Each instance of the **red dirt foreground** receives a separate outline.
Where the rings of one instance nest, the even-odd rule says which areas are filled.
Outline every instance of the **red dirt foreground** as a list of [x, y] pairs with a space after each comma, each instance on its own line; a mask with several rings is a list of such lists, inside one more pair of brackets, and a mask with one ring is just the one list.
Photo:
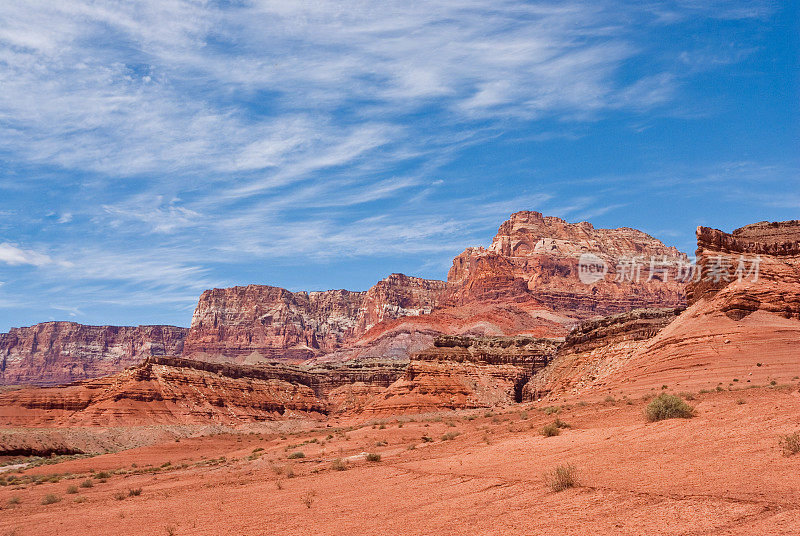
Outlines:
[[[451, 412], [362, 423], [332, 422], [327, 426], [287, 433], [227, 434], [168, 442], [128, 451], [32, 468], [4, 475], [7, 486], [0, 487], [0, 529], [3, 534], [42, 535], [128, 534], [133, 535], [421, 534], [492, 534], [739, 535], [800, 533], [800, 455], [784, 456], [778, 438], [800, 428], [800, 397], [797, 382], [788, 387], [763, 387], [694, 395], [695, 418], [647, 423], [643, 414], [645, 399], [552, 406], [526, 404], [507, 412]], [[575, 466], [577, 486], [556, 493], [548, 486], [544, 473], [567, 463]], [[545, 438], [540, 429], [557, 418], [565, 426], [559, 435]]]

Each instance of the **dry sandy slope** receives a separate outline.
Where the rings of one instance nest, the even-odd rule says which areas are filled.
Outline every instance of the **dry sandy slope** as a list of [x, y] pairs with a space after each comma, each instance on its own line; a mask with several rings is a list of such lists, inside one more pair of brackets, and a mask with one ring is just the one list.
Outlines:
[[[791, 389], [762, 388], [700, 395], [695, 402], [700, 415], [693, 419], [646, 423], [642, 416], [643, 401], [590, 404], [562, 408], [558, 417], [574, 426], [559, 436], [545, 439], [538, 430], [554, 418], [530, 405], [525, 416], [518, 410], [502, 415], [444, 414], [444, 420], [387, 421], [385, 427], [370, 424], [338, 432], [331, 428], [291, 435], [229, 435], [190, 439], [33, 469], [27, 473], [75, 473], [78, 479], [12, 489], [0, 487], [0, 534], [35, 535], [135, 534], [140, 535], [182, 534], [204, 535], [341, 534], [678, 534], [739, 535], [800, 533], [800, 455], [785, 458], [778, 447], [777, 435], [800, 429], [800, 395], [796, 381]], [[118, 475], [76, 495], [65, 495], [67, 486], [80, 482], [90, 469], [103, 470], [160, 465], [165, 462], [189, 464], [185, 469], [161, 469], [156, 474]], [[582, 487], [557, 493], [548, 490], [541, 477], [544, 471], [566, 461], [579, 467]], [[366, 451], [382, 453], [382, 462], [351, 461], [347, 471], [332, 471], [330, 460]], [[115, 500], [114, 493], [142, 487], [142, 495]], [[273, 467], [292, 465], [296, 477], [278, 476]], [[227, 460], [215, 466], [197, 466], [197, 462], [225, 455]], [[39, 503], [50, 492], [64, 500], [47, 506]], [[301, 500], [309, 490], [316, 493], [310, 509]], [[287, 460], [288, 452], [305, 451], [305, 459]], [[257, 459], [247, 459], [255, 447], [265, 449]], [[461, 435], [445, 442], [442, 435], [455, 430]], [[12, 495], [21, 498], [17, 506], [6, 505]], [[295, 446], [314, 438], [319, 442]], [[423, 443], [423, 435], [434, 439]]]

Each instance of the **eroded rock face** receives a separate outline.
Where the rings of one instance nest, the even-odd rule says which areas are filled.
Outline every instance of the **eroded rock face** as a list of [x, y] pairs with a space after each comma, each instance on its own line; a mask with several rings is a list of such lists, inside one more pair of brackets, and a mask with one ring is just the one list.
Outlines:
[[[469, 248], [455, 259], [448, 275], [448, 281], [458, 286], [453, 299], [459, 303], [488, 299], [526, 300], [533, 299], [550, 309], [580, 319], [649, 307], [674, 307], [684, 304], [684, 284], [676, 279], [678, 263], [687, 262], [686, 255], [640, 231], [631, 228], [597, 229], [587, 222], [570, 224], [559, 218], [544, 216], [537, 212], [524, 211], [513, 214], [510, 219], [502, 224], [489, 248]], [[608, 271], [602, 279], [587, 284], [579, 278], [579, 260], [583, 254], [591, 254], [605, 262]], [[634, 261], [627, 269], [626, 261]]]
[[623, 366], [635, 351], [677, 318], [684, 308], [668, 308], [664, 309], [641, 309], [587, 321], [581, 324], [570, 333], [549, 364], [532, 378], [525, 387], [523, 393], [523, 400], [536, 400], [549, 393], [581, 393], [588, 389], [602, 386], [609, 375]]
[[508, 405], [521, 400], [523, 387], [532, 375], [547, 364], [561, 341], [556, 339], [543, 339], [531, 337], [437, 337], [433, 347], [414, 356], [402, 377], [370, 401], [363, 410], [369, 413], [422, 412], [440, 409], [456, 409], [501, 406]]
[[0, 334], [0, 385], [34, 384], [39, 385], [56, 385], [111, 374], [138, 363], [147, 357], [158, 355], [181, 355], [187, 329], [173, 326], [143, 326], [131, 327], [109, 326], [88, 326], [70, 322], [48, 322], [29, 327], [13, 328], [7, 333]]
[[[332, 291], [313, 293], [294, 293], [274, 287], [254, 286], [207, 290], [200, 299], [186, 344], [185, 355], [200, 359], [255, 363], [277, 360], [296, 362], [308, 359], [315, 363], [387, 358], [402, 361], [431, 345], [438, 335], [511, 336], [523, 334], [547, 337], [562, 336], [583, 319], [643, 307], [669, 307], [683, 304], [683, 284], [659, 275], [650, 279], [649, 263], [638, 274], [639, 281], [615, 281], [617, 264], [620, 258], [661, 259], [665, 262], [687, 261], [684, 254], [635, 229], [596, 229], [587, 222], [572, 224], [534, 212], [519, 212], [503, 224], [489, 248], [470, 248], [455, 259], [446, 282], [392, 274], [365, 292]], [[579, 280], [578, 261], [583, 253], [593, 253], [608, 261], [609, 272], [604, 279], [587, 285]]]
[[782, 315], [787, 318], [800, 318], [800, 220], [782, 222], [762, 222], [746, 226], [729, 233], [705, 227], [699, 227], [697, 231], [698, 247], [696, 253], [698, 269], [697, 278], [686, 288], [690, 304], [706, 299], [716, 298], [720, 303], [720, 309], [733, 319], [738, 320], [758, 310], [763, 310]]
[[[559, 358], [530, 384], [544, 391], [550, 389], [584, 394], [590, 389], [600, 396], [626, 394], [634, 396], [666, 388], [675, 392], [787, 383], [800, 374], [800, 255], [800, 221], [750, 224], [731, 233], [702, 227], [698, 228], [697, 279], [687, 287], [690, 306], [653, 336], [636, 341], [597, 337], [580, 340], [581, 334], [577, 332], [577, 344], [564, 345], [565, 359]], [[758, 260], [758, 274], [748, 273]], [[736, 272], [741, 260], [743, 272], [740, 278]]]
[[383, 390], [400, 377], [405, 367], [390, 363], [362, 363], [356, 366], [333, 366], [308, 368], [282, 364], [268, 365], [247, 365], [209, 362], [168, 356], [153, 356], [136, 366], [113, 375], [64, 386], [44, 388], [27, 388], [0, 394], [0, 423], [9, 426], [100, 426], [150, 424], [220, 424], [224, 425], [296, 417], [299, 412], [310, 416], [359, 411], [369, 397]]
[[275, 360], [298, 362], [334, 351], [357, 339], [378, 323], [405, 316], [414, 316], [429, 313], [438, 305], [440, 297], [447, 284], [441, 281], [432, 281], [393, 273], [364, 293], [339, 290], [319, 292], [291, 292], [281, 288], [257, 285], [210, 290], [203, 293], [194, 314], [184, 352], [186, 356], [201, 359], [217, 359], [250, 364]]

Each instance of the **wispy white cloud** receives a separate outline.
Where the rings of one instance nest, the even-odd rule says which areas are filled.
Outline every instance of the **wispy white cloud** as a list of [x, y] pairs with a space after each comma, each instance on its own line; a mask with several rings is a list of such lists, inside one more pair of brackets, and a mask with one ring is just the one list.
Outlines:
[[[191, 304], [200, 289], [227, 283], [213, 274], [215, 264], [290, 258], [301, 261], [342, 257], [419, 254], [433, 265], [487, 232], [511, 212], [529, 207], [573, 219], [595, 217], [623, 207], [598, 195], [563, 196], [534, 180], [527, 190], [485, 195], [442, 176], [441, 170], [467, 150], [528, 125], [519, 138], [530, 143], [577, 140], [608, 113], [641, 116], [673, 112], [684, 81], [676, 70], [742, 60], [743, 47], [673, 51], [675, 57], [642, 71], [625, 71], [626, 65], [649, 54], [639, 35], [651, 25], [671, 25], [695, 16], [733, 18], [764, 16], [763, 5], [733, 8], [722, 2], [517, 2], [505, 0], [349, 2], [248, 0], [228, 3], [150, 0], [116, 2], [9, 0], [0, 5], [0, 160], [38, 173], [0, 176], [4, 194], [52, 200], [43, 223], [20, 208], [0, 223], [0, 232], [26, 222], [27, 235], [5, 235], [0, 247], [0, 264], [27, 267], [41, 277], [29, 286], [112, 304]], [[48, 243], [39, 241], [47, 226], [57, 223]]]
[[70, 265], [63, 261], [59, 262], [54, 260], [48, 255], [29, 249], [24, 249], [14, 244], [8, 242], [0, 243], [0, 263], [4, 263], [13, 266], [18, 265], [45, 266], [58, 264], [64, 266]]

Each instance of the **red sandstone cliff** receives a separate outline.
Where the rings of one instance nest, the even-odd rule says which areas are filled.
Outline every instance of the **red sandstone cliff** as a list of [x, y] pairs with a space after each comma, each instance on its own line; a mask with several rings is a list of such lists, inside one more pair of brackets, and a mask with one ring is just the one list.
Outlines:
[[[574, 318], [585, 318], [622, 312], [645, 307], [674, 307], [684, 304], [684, 283], [676, 280], [678, 263], [686, 263], [686, 255], [640, 231], [631, 228], [597, 229], [587, 222], [570, 224], [559, 218], [544, 216], [537, 212], [524, 211], [513, 214], [501, 227], [488, 248], [469, 248], [455, 258], [448, 274], [448, 281], [458, 286], [454, 299], [459, 303], [490, 299], [535, 300], [547, 308]], [[592, 254], [605, 263], [608, 271], [602, 279], [586, 284], [579, 277], [579, 260], [583, 254]]]
[[[730, 233], [704, 227], [697, 228], [697, 274], [687, 290], [690, 306], [653, 336], [639, 339], [607, 337], [607, 343], [590, 345], [583, 344], [565, 345], [551, 367], [533, 381], [539, 389], [578, 393], [590, 388], [601, 397], [607, 393], [636, 395], [666, 386], [669, 390], [686, 391], [787, 383], [800, 374], [800, 221], [753, 223]], [[582, 374], [579, 365], [556, 370], [558, 363], [578, 365], [586, 363], [591, 374]]]
[[[642, 232], [631, 229], [597, 229], [587, 222], [573, 224], [534, 212], [518, 212], [504, 223], [489, 248], [470, 248], [455, 259], [446, 282], [392, 274], [365, 292], [331, 291], [306, 293], [255, 285], [206, 291], [200, 298], [186, 343], [184, 355], [201, 359], [254, 363], [272, 360], [328, 362], [381, 358], [408, 360], [410, 355], [429, 347], [437, 335], [508, 336], [524, 334], [546, 337], [563, 336], [582, 319], [644, 307], [674, 307], [684, 303], [683, 284], [675, 280], [675, 263], [687, 261], [685, 255]], [[610, 270], [603, 279], [587, 284], [579, 279], [579, 259], [583, 253], [593, 253], [606, 262]], [[641, 264], [636, 279], [621, 277], [616, 267], [623, 259], [635, 259]], [[673, 267], [669, 271], [650, 274], [650, 259], [657, 259]]]
[[138, 363], [147, 357], [157, 355], [181, 355], [187, 329], [173, 326], [143, 326], [131, 327], [109, 326], [88, 326], [70, 322], [48, 322], [29, 327], [13, 328], [7, 333], [0, 334], [0, 385], [32, 384], [45, 385], [54, 385], [111, 374]]

